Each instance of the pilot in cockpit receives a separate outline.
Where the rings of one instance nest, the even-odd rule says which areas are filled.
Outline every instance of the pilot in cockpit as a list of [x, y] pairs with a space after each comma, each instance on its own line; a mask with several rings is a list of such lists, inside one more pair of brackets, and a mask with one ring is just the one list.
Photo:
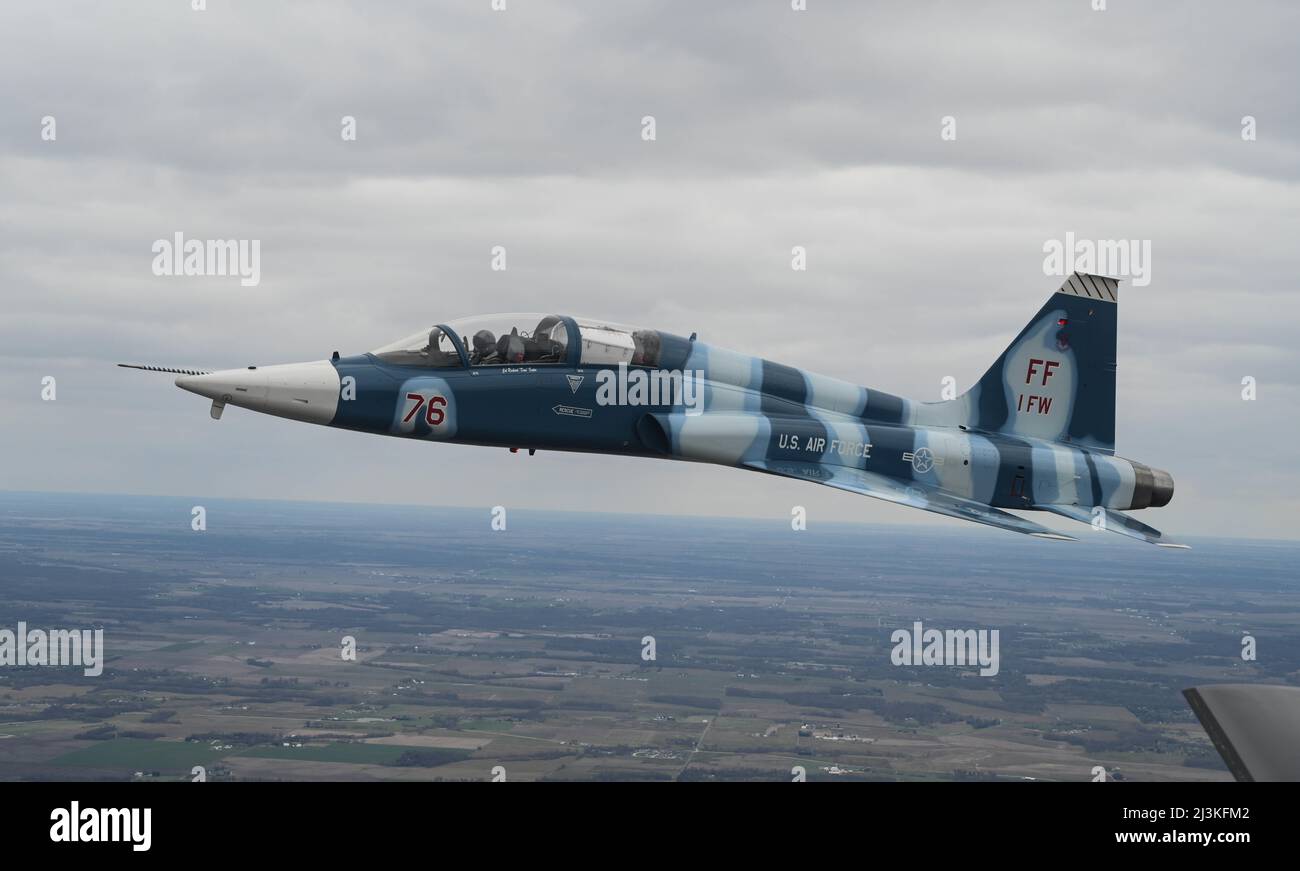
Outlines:
[[472, 350], [470, 356], [470, 363], [475, 366], [497, 364], [502, 362], [502, 357], [498, 350], [497, 340], [491, 331], [484, 329], [475, 333], [472, 340]]

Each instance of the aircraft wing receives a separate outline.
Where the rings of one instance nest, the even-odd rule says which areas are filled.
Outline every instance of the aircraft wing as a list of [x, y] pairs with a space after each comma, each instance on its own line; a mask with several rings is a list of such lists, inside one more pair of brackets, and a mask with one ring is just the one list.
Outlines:
[[1185, 697], [1234, 777], [1239, 781], [1300, 781], [1300, 687], [1277, 685], [1219, 684], [1183, 690]]
[[840, 489], [1006, 530], [1056, 540], [1076, 540], [1027, 519], [947, 492], [938, 488], [914, 482], [906, 482], [875, 473], [846, 467], [786, 461], [760, 460], [744, 463], [745, 467], [769, 473], [823, 484]]
[[[1188, 545], [1177, 543], [1164, 538], [1163, 533], [1117, 510], [1103, 508], [1105, 523], [1104, 529], [1162, 547], [1170, 548], [1189, 549]], [[1068, 505], [1040, 505], [1039, 508], [1082, 523], [1090, 524], [1094, 522], [1093, 508]]]

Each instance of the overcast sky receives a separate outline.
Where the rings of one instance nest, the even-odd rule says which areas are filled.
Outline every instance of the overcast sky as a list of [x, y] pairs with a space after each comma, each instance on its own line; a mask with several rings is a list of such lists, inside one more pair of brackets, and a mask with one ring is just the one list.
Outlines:
[[[1093, 2], [939, 3], [758, 2], [509, 2], [374, 3], [168, 2], [8, 2], [0, 17], [0, 489], [339, 500], [781, 517], [807, 505], [810, 521], [958, 523], [795, 481], [690, 464], [435, 445], [349, 433], [229, 409], [220, 423], [209, 420], [206, 401], [172, 387], [171, 378], [114, 368], [116, 361], [213, 368], [319, 359], [371, 349], [437, 321], [491, 311], [561, 311], [656, 327], [911, 397], [936, 400], [945, 375], [964, 389], [977, 379], [1061, 281], [1043, 274], [1044, 242], [1076, 237], [1151, 241], [1150, 284], [1121, 284], [1117, 453], [1171, 471], [1178, 485], [1173, 505], [1140, 516], [1169, 534], [1294, 537], [1300, 489], [1298, 315], [1300, 5], [1290, 2]], [[236, 277], [155, 277], [151, 245], [174, 235], [261, 240], [261, 284], [244, 288]], [[807, 271], [790, 269], [794, 245], [807, 247]], [[506, 246], [508, 269], [490, 270], [494, 245]], [[57, 378], [57, 401], [41, 401], [43, 377]], [[1257, 400], [1240, 398], [1245, 376], [1257, 378]], [[643, 140], [642, 117], [655, 116], [656, 140]], [[356, 141], [342, 138], [343, 116], [356, 118]], [[942, 137], [944, 116], [955, 119], [956, 139]], [[1253, 116], [1255, 139], [1243, 138], [1243, 116]]]

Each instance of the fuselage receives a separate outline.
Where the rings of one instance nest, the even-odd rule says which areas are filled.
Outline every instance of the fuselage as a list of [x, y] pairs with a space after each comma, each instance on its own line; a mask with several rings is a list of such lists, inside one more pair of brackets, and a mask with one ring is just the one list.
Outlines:
[[1166, 504], [1173, 491], [1166, 473], [1100, 451], [1049, 440], [975, 430], [961, 402], [921, 403], [660, 331], [632, 329], [593, 320], [529, 315], [540, 320], [505, 333], [454, 323], [431, 328], [425, 347], [397, 347], [326, 361], [234, 370], [177, 378], [178, 386], [213, 399], [215, 407], [231, 404], [288, 418], [382, 435], [514, 449], [572, 451], [657, 457], [756, 468], [766, 463], [812, 464], [811, 477], [840, 466], [934, 487], [991, 506], [1020, 509], [1051, 505], [1133, 509]]

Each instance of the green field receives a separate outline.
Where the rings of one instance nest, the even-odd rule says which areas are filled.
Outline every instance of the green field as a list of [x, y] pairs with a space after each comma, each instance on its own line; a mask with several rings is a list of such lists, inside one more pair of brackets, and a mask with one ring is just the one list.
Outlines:
[[514, 724], [507, 720], [484, 718], [461, 721], [460, 728], [467, 731], [507, 732], [511, 730]]
[[50, 764], [69, 767], [169, 771], [188, 771], [193, 765], [206, 765], [230, 752], [215, 751], [206, 745], [191, 742], [119, 738], [94, 743], [90, 746], [69, 752], [52, 760]]
[[181, 652], [197, 648], [203, 646], [206, 642], [202, 640], [193, 641], [174, 643], [155, 649], [153, 653], [162, 653]]
[[398, 746], [340, 742], [322, 745], [312, 745], [300, 747], [262, 746], [235, 751], [231, 754], [246, 757], [322, 762], [365, 764], [393, 764], [407, 748]]

